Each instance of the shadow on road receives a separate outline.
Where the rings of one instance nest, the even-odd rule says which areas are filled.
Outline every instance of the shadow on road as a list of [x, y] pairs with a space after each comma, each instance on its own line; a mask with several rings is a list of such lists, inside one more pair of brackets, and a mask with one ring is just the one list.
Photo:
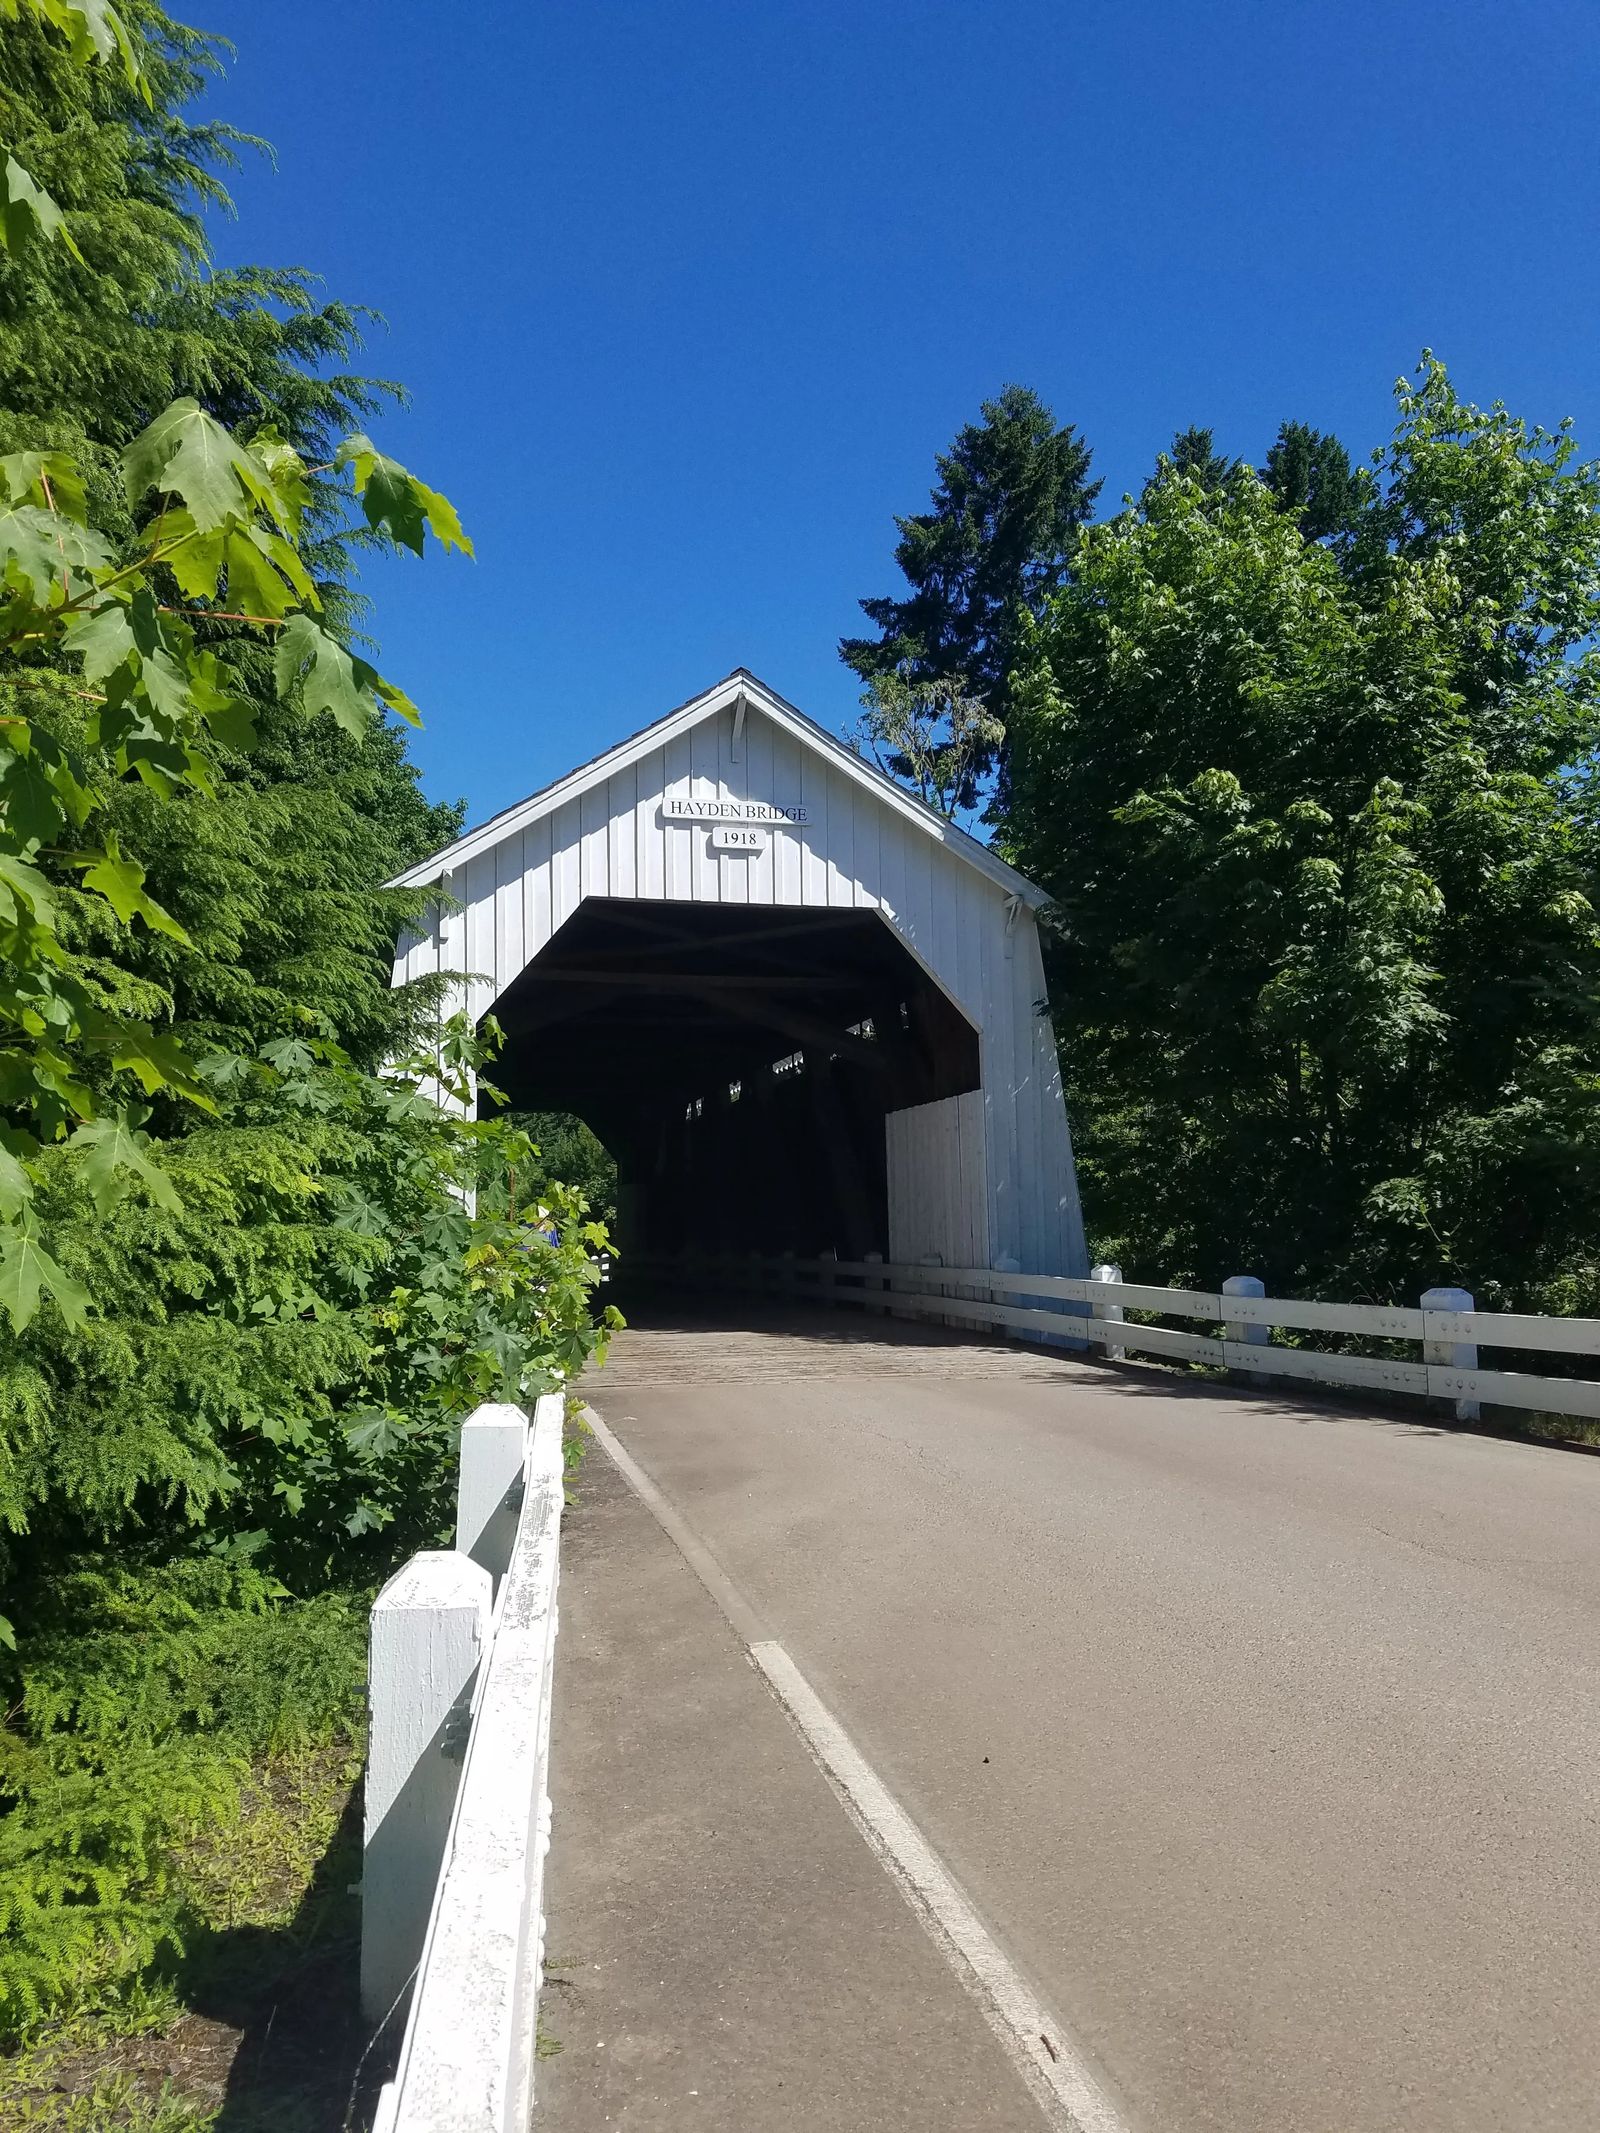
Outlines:
[[1066, 1353], [1055, 1343], [889, 1317], [870, 1306], [776, 1302], [737, 1294], [715, 1300], [696, 1293], [642, 1287], [617, 1296], [628, 1322], [609, 1382], [642, 1381], [667, 1358], [674, 1377], [701, 1366], [709, 1378], [777, 1376], [785, 1354], [804, 1375], [808, 1351], [828, 1356], [830, 1375], [848, 1375], [853, 1357], [864, 1376], [905, 1368], [917, 1351], [925, 1352], [927, 1375], [940, 1375], [940, 1353], [965, 1376], [986, 1375], [985, 1358], [991, 1358], [994, 1374], [1055, 1383], [1133, 1404], [1192, 1405], [1197, 1414], [1214, 1401], [1300, 1426], [1355, 1423], [1404, 1436], [1444, 1440], [1473, 1435], [1526, 1444], [1537, 1451], [1600, 1457], [1600, 1445], [1532, 1431], [1521, 1410], [1493, 1410], [1477, 1422], [1462, 1423], [1436, 1403], [1401, 1394], [1314, 1387], [1297, 1380], [1281, 1389], [1252, 1386], [1238, 1377], [1147, 1360], [1113, 1362], [1087, 1348]]

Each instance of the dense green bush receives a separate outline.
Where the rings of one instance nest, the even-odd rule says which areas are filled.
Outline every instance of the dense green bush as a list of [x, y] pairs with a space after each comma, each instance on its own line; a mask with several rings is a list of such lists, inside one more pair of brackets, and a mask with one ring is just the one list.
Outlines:
[[22, 1337], [0, 1343], [0, 1566], [15, 1637], [0, 1758], [0, 2025], [23, 2026], [41, 2012], [131, 1980], [184, 1930], [183, 1849], [205, 1823], [231, 1814], [245, 1761], [288, 1740], [317, 1739], [350, 1724], [360, 1699], [366, 1595], [400, 1553], [449, 1538], [458, 1421], [480, 1399], [527, 1400], [578, 1370], [596, 1346], [594, 1249], [605, 1241], [576, 1190], [542, 1183], [527, 1136], [510, 1124], [465, 1120], [419, 1086], [423, 1072], [456, 1086], [480, 1049], [459, 1029], [406, 1072], [361, 1073], [328, 1041], [282, 1040], [255, 1059], [220, 1054], [207, 1061], [224, 1116], [148, 1152], [178, 1192], [175, 1209], [136, 1191], [103, 1220], [63, 1159], [60, 1206], [49, 1210], [64, 1262], [98, 1301], [78, 1331], [47, 1308]]
[[262, 1752], [351, 1730], [357, 1724], [366, 1614], [349, 1594], [325, 1592], [290, 1607], [272, 1578], [221, 1558], [170, 1561], [136, 1570], [115, 1549], [38, 1589], [15, 1720], [0, 1737], [0, 1786], [8, 1809], [0, 1823], [0, 1930], [5, 1936], [0, 2019], [13, 2034], [64, 2005], [105, 2004], [161, 1959], [181, 1953], [191, 1907], [185, 1872], [189, 1847], [237, 1813], [241, 1781]]
[[571, 1114], [556, 1112], [532, 1112], [518, 1115], [518, 1121], [538, 1148], [540, 1170], [548, 1178], [579, 1189], [599, 1219], [610, 1225], [616, 1221], [618, 1184], [616, 1159], [587, 1125]]

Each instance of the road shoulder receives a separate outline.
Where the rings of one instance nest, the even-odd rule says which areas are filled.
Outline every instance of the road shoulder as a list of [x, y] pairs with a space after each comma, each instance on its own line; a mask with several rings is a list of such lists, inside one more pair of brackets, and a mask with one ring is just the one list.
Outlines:
[[826, 2125], [843, 2133], [936, 2132], [1037, 2133], [1045, 2120], [983, 2021], [854, 1827], [739, 1641], [677, 1550], [597, 1445], [584, 1463], [565, 1525], [552, 1749], [555, 1830], [547, 1883], [547, 1961], [536, 2123], [557, 2133], [692, 2126], [710, 2133]]

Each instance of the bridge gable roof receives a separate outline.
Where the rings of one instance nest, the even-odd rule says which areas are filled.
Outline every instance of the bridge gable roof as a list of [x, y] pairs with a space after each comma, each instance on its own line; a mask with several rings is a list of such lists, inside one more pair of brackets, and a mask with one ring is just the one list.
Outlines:
[[742, 701], [748, 713], [764, 716], [875, 798], [1006, 892], [1035, 910], [1051, 900], [1044, 891], [970, 835], [937, 814], [742, 667], [710, 689], [546, 787], [463, 834], [454, 843], [396, 876], [390, 887], [424, 887], [609, 779], [672, 739]]

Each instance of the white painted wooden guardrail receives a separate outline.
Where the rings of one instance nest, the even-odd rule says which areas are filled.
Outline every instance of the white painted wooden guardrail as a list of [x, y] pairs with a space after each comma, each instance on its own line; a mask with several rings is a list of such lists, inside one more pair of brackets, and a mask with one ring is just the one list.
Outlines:
[[[1113, 1263], [1100, 1263], [1091, 1270], [1090, 1280], [1108, 1290], [1121, 1284], [1121, 1268]], [[1124, 1309], [1119, 1303], [1096, 1303], [1091, 1306], [1093, 1316], [1107, 1323], [1121, 1324], [1124, 1317]], [[1107, 1334], [1103, 1350], [1108, 1360], [1123, 1360], [1125, 1348]]]
[[462, 1425], [456, 1550], [419, 1554], [390, 1581], [373, 1607], [361, 1974], [363, 2009], [373, 2024], [391, 2017], [409, 1992], [409, 2008], [394, 2078], [382, 2091], [373, 2133], [525, 2133], [531, 2108], [543, 1949], [543, 1864], [549, 1841], [548, 1754], [563, 1478], [563, 1396], [538, 1400], [531, 1423], [518, 1407], [482, 1406]]
[[[1460, 1419], [1476, 1419], [1484, 1403], [1600, 1420], [1600, 1377], [1561, 1377], [1481, 1368], [1480, 1346], [1600, 1358], [1600, 1319], [1480, 1312], [1465, 1289], [1429, 1289], [1414, 1309], [1267, 1297], [1257, 1276], [1232, 1276], [1213, 1292], [1122, 1282], [1115, 1267], [1099, 1265], [1088, 1279], [992, 1269], [780, 1257], [633, 1254], [629, 1269], [699, 1284], [746, 1287], [786, 1297], [863, 1305], [867, 1294], [888, 1294], [896, 1313], [1103, 1347], [1108, 1356], [1139, 1354], [1230, 1368], [1261, 1384], [1278, 1378], [1433, 1397], [1450, 1401]], [[1420, 1359], [1347, 1355], [1273, 1343], [1274, 1328], [1342, 1333], [1421, 1345]], [[1220, 1332], [1129, 1322], [1128, 1311], [1203, 1321]]]
[[407, 1991], [420, 1956], [455, 1807], [468, 1730], [470, 1698], [490, 1632], [493, 1586], [489, 1572], [458, 1551], [432, 1551], [416, 1555], [386, 1584], [371, 1614], [369, 1673], [369, 1749], [365, 1781], [362, 1892], [361, 1997], [364, 2012], [373, 2025], [383, 2020]]

